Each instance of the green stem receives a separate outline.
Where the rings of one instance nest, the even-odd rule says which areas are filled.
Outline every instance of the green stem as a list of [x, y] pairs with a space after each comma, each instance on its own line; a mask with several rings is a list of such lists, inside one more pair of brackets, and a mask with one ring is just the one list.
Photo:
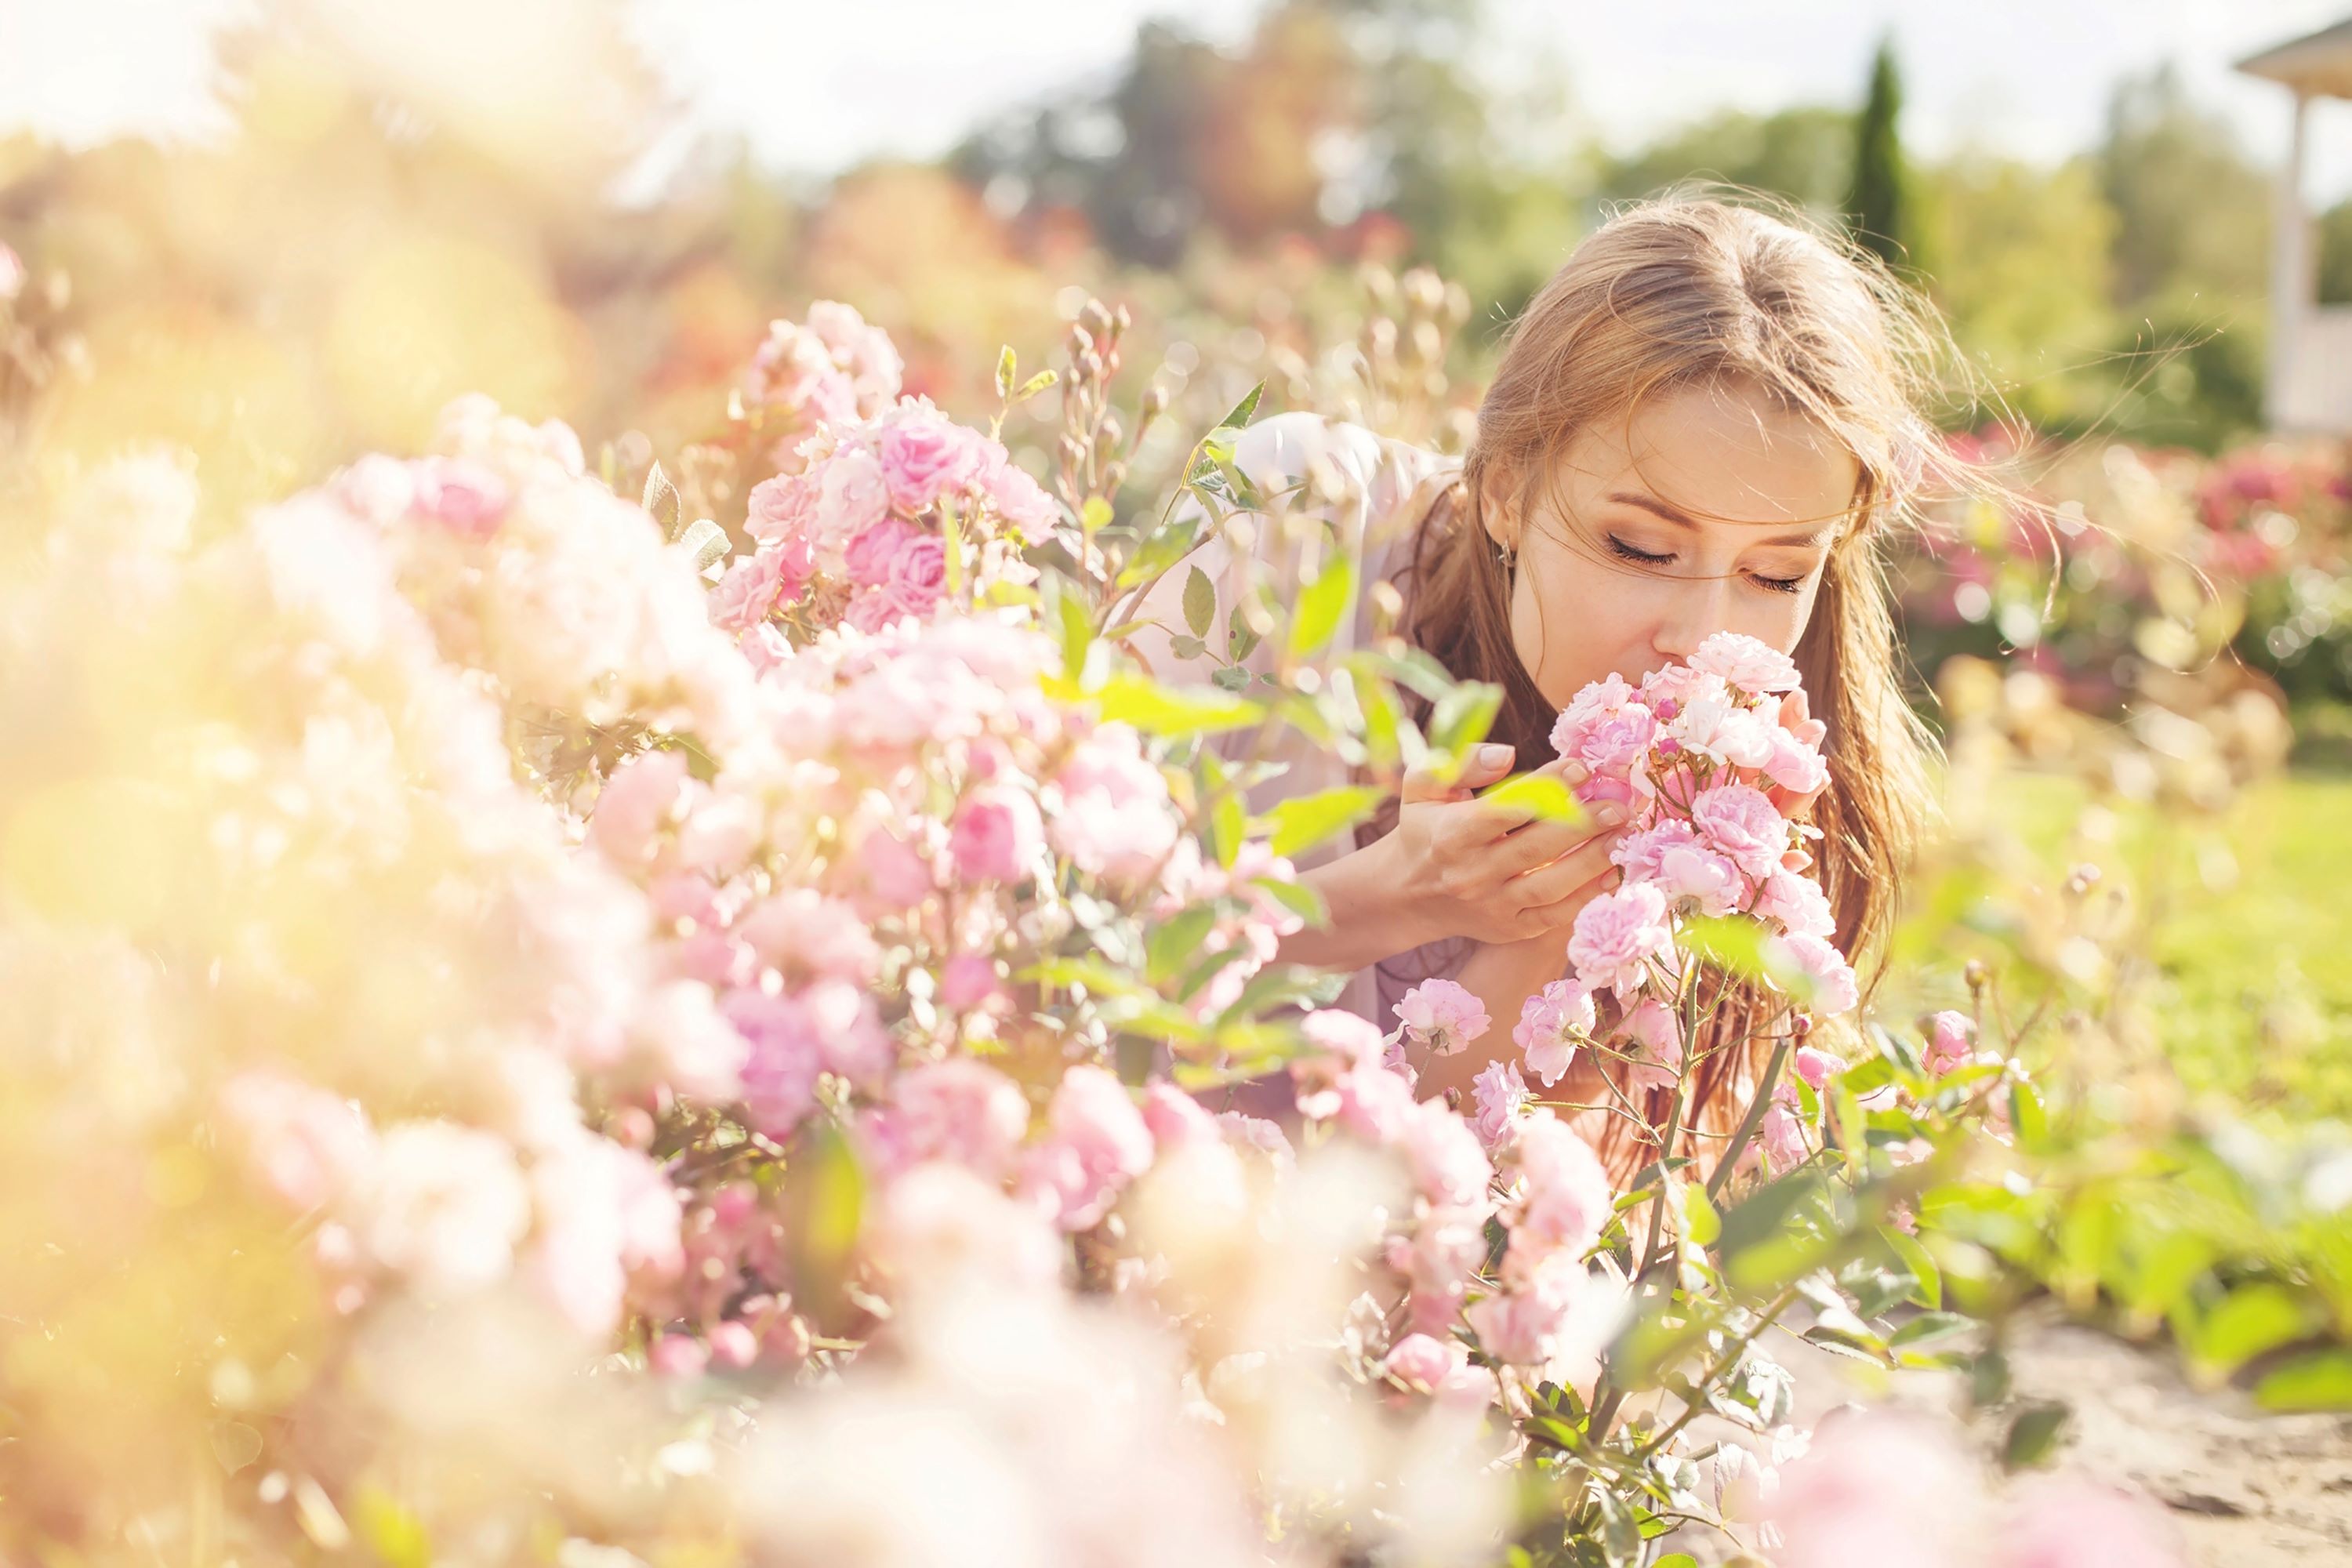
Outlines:
[[1790, 1052], [1792, 1035], [1784, 1033], [1777, 1041], [1747, 1113], [1705, 1189], [1710, 1204], [1716, 1201], [1732, 1173], [1741, 1155], [1767, 1112], [1779, 1078]]

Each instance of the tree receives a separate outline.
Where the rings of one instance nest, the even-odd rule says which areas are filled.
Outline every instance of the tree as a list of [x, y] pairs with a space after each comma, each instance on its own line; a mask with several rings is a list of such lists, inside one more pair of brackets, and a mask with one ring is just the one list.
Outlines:
[[2352, 304], [2352, 198], [2336, 205], [2321, 216], [2317, 223], [2318, 274], [2318, 297], [2320, 303], [2334, 305]]
[[1844, 110], [1801, 106], [1763, 117], [1736, 110], [1720, 113], [1689, 126], [1637, 153], [1612, 163], [1603, 172], [1601, 195], [1621, 199], [1637, 199], [1689, 178], [1719, 181], [1779, 195], [1827, 219], [1842, 216], [1851, 178], [1855, 118]]
[[1855, 239], [1893, 266], [1906, 263], [1908, 224], [1907, 175], [1896, 127], [1901, 110], [1901, 89], [1891, 37], [1882, 40], [1874, 61], [1867, 95], [1856, 124], [1853, 177], [1847, 207]]

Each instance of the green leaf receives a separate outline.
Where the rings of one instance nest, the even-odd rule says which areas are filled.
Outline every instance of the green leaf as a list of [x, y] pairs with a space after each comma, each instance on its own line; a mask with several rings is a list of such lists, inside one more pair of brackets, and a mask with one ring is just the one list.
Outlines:
[[2012, 1471], [2040, 1464], [2053, 1454], [2068, 1423], [2071, 1415], [2066, 1405], [2052, 1400], [2026, 1404], [2012, 1421], [2003, 1444], [2002, 1465]]
[[1720, 1215], [1707, 1197], [1703, 1184], [1696, 1182], [1681, 1184], [1681, 1199], [1686, 1235], [1691, 1242], [1701, 1247], [1711, 1246], [1721, 1236], [1722, 1223]]
[[1213, 625], [1218, 606], [1215, 585], [1199, 566], [1195, 565], [1189, 570], [1182, 598], [1183, 613], [1188, 626], [1196, 637], [1206, 639]]
[[1109, 525], [1114, 519], [1110, 503], [1102, 496], [1088, 496], [1082, 506], [1080, 519], [1083, 531], [1090, 537]]
[[1247, 836], [1247, 816], [1245, 805], [1238, 793], [1230, 791], [1219, 795], [1211, 809], [1210, 821], [1218, 862], [1221, 867], [1231, 869]]
[[1465, 682], [1454, 687], [1434, 700], [1429, 721], [1428, 743], [1435, 750], [1459, 754], [1486, 737], [1502, 701], [1502, 687], [1484, 682]]
[[429, 1535], [422, 1520], [404, 1503], [379, 1486], [363, 1482], [353, 1500], [352, 1521], [362, 1538], [386, 1568], [428, 1568], [434, 1558]]
[[1697, 1568], [1696, 1559], [1689, 1553], [1676, 1552], [1664, 1555], [1657, 1559], [1654, 1568]]
[[1745, 916], [1697, 917], [1685, 923], [1679, 939], [1685, 949], [1729, 973], [1745, 978], [1760, 978], [1765, 972], [1762, 950], [1767, 931], [1759, 922]]
[[1328, 559], [1316, 579], [1301, 591], [1289, 633], [1288, 647], [1294, 657], [1307, 657], [1320, 650], [1332, 640], [1351, 605], [1355, 574], [1352, 563], [1345, 553], [1336, 553]]
[[641, 504], [661, 527], [665, 540], [677, 538], [681, 505], [679, 494], [656, 460], [650, 468], [644, 490]]
[[1092, 620], [1079, 590], [1056, 575], [1048, 579], [1053, 584], [1053, 596], [1059, 627], [1064, 677], [1074, 683], [1081, 679], [1094, 632]]
[[1199, 514], [1188, 512], [1146, 536], [1118, 576], [1117, 586], [1122, 590], [1132, 588], [1171, 569], [1192, 549], [1198, 535], [1201, 521]]
[[1943, 1311], [1924, 1312], [1904, 1323], [1893, 1332], [1887, 1342], [1899, 1348], [1929, 1343], [1976, 1330], [1980, 1326], [1976, 1321], [1961, 1314]]
[[1253, 879], [1252, 886], [1262, 890], [1303, 920], [1309, 927], [1319, 928], [1328, 922], [1328, 910], [1326, 902], [1316, 889], [1305, 883], [1274, 877], [1263, 877]]
[[1202, 904], [1187, 908], [1171, 918], [1154, 924], [1146, 939], [1147, 976], [1154, 985], [1164, 985], [1192, 961], [1217, 918], [1213, 905]]
[[1101, 719], [1107, 722], [1125, 722], [1148, 732], [1167, 735], [1191, 735], [1240, 728], [1260, 721], [1265, 712], [1261, 704], [1233, 695], [1193, 688], [1171, 688], [1139, 675], [1129, 673], [1113, 676], [1096, 695]]
[[677, 542], [692, 558], [698, 573], [729, 554], [730, 544], [724, 531], [711, 519], [698, 519], [686, 530]]
[[1047, 368], [1035, 373], [1017, 389], [1013, 400], [1015, 404], [1026, 401], [1058, 384], [1058, 374], [1055, 369]]
[[2336, 1347], [2301, 1356], [2274, 1369], [2262, 1379], [2253, 1391], [2256, 1401], [2269, 1410], [2283, 1412], [2352, 1410], [2352, 1350]]
[[1237, 614], [1228, 617], [1228, 637], [1227, 657], [1230, 662], [1239, 664], [1254, 651], [1261, 640], [1259, 634], [1247, 624], [1246, 617]]
[[1236, 428], [1245, 426], [1255, 412], [1265, 390], [1265, 383], [1262, 381], [1255, 384], [1219, 424], [1219, 429]]
[[1526, 812], [1535, 820], [1575, 825], [1583, 821], [1588, 813], [1569, 786], [1556, 774], [1533, 772], [1518, 774], [1488, 790], [1480, 799], [1503, 809]]
[[1881, 1229], [1880, 1237], [1903, 1262], [1916, 1282], [1915, 1296], [1923, 1306], [1932, 1310], [1942, 1307], [1941, 1270], [1932, 1257], [1916, 1237], [1890, 1226]]
[[2256, 1280], [2235, 1289], [2195, 1327], [2189, 1348], [2196, 1359], [2218, 1370], [2231, 1370], [2261, 1354], [2299, 1340], [2320, 1326], [2321, 1315], [2303, 1293], [2283, 1283]]
[[1196, 659], [1206, 653], [1206, 646], [1201, 638], [1186, 634], [1181, 634], [1170, 637], [1171, 651], [1180, 659]]
[[1010, 402], [1014, 387], [1014, 383], [1017, 373], [1017, 357], [1012, 346], [1008, 344], [1002, 347], [995, 372], [995, 386], [1001, 399]]
[[1278, 803], [1263, 819], [1270, 829], [1272, 853], [1286, 857], [1316, 845], [1369, 816], [1385, 798], [1385, 792], [1368, 785], [1343, 785]]

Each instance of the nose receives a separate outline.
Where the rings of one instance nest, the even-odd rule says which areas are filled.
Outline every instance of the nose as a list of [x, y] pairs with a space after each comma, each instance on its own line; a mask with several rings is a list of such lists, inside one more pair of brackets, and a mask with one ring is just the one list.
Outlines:
[[1653, 648], [1668, 659], [1685, 660], [1707, 637], [1730, 627], [1734, 579], [1727, 574], [1688, 577], [1676, 584], [1654, 631]]

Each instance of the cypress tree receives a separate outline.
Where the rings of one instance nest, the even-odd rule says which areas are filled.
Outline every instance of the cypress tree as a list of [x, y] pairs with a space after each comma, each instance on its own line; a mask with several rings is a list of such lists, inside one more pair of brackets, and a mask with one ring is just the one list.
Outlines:
[[1896, 124], [1901, 107], [1901, 90], [1891, 36], [1881, 42], [1874, 62], [1866, 100], [1858, 120], [1853, 187], [1847, 205], [1851, 229], [1858, 242], [1895, 267], [1906, 261], [1906, 175]]

